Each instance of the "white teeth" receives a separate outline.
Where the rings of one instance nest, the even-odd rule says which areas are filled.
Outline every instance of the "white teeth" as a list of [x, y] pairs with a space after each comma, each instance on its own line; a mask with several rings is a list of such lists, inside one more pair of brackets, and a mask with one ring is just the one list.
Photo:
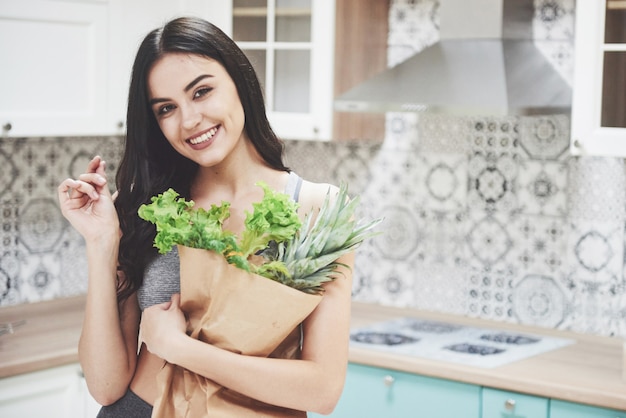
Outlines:
[[211, 139], [215, 134], [217, 130], [216, 126], [205, 133], [197, 137], [190, 139], [189, 141], [192, 145], [196, 145], [202, 143]]

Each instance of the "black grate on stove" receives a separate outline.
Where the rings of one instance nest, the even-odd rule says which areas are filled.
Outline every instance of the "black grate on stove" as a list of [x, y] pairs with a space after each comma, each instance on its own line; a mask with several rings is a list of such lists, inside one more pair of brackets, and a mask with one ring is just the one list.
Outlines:
[[534, 338], [522, 335], [518, 335], [503, 333], [497, 333], [495, 334], [485, 334], [480, 337], [482, 340], [495, 342], [516, 345], [522, 345], [533, 344], [538, 342], [541, 340], [538, 338]]
[[444, 347], [444, 349], [462, 353], [481, 355], [482, 356], [498, 354], [506, 351], [505, 349], [501, 349], [496, 347], [475, 344], [465, 343], [461, 343]]
[[420, 340], [417, 338], [397, 333], [366, 331], [361, 331], [351, 335], [350, 339], [356, 342], [379, 345], [386, 345], [391, 346], [395, 345], [415, 343]]

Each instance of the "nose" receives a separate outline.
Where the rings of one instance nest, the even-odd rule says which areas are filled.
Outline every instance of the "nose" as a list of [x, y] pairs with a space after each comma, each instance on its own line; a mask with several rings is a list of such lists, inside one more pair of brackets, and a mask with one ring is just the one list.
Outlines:
[[183, 117], [182, 120], [183, 128], [189, 130], [195, 128], [200, 122], [202, 118], [201, 112], [193, 105], [189, 105], [182, 108], [181, 109]]

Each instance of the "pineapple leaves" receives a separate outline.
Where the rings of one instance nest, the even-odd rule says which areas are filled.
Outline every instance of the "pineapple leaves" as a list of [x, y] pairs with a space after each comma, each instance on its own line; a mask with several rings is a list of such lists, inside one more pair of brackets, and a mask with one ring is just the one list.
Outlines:
[[288, 242], [280, 245], [279, 252], [279, 258], [286, 264], [291, 276], [292, 287], [296, 287], [308, 293], [321, 293], [323, 289], [322, 284], [335, 278], [337, 274], [337, 267], [343, 265], [335, 261], [344, 254], [354, 251], [366, 239], [377, 234], [374, 229], [383, 219], [378, 219], [365, 223], [361, 223], [355, 219], [355, 212], [359, 202], [359, 198], [349, 199], [346, 183], [341, 183], [338, 194], [333, 198], [328, 193], [312, 226], [312, 213], [308, 214], [299, 232]]

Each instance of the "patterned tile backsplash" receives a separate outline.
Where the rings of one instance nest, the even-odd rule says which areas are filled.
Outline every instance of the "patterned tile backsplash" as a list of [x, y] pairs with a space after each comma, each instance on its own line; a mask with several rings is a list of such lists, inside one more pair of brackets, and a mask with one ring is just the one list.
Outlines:
[[59, 208], [56, 189], [61, 181], [68, 177], [75, 177], [83, 171], [91, 157], [98, 154], [107, 160], [109, 173], [114, 173], [121, 156], [121, 137], [84, 138], [34, 138], [0, 139], [0, 201], [2, 213], [2, 223], [0, 255], [0, 306], [45, 300], [84, 293], [86, 289], [86, 264], [82, 239], [64, 219]]
[[[385, 218], [381, 234], [360, 247], [354, 274], [353, 300], [409, 307], [616, 337], [626, 337], [626, 174], [623, 159], [594, 157], [578, 158], [568, 156], [569, 115], [523, 117], [461, 117], [432, 114], [389, 113], [383, 142], [327, 142], [287, 141], [286, 158], [288, 165], [309, 180], [336, 183], [347, 181], [353, 194], [362, 195], [362, 216]], [[55, 190], [62, 179], [81, 173], [90, 157], [99, 153], [107, 160], [109, 172], [114, 173], [121, 156], [121, 137], [86, 137], [82, 138], [52, 138], [0, 139], [0, 197], [2, 216], [0, 275], [0, 307], [82, 294], [86, 291], [86, 267], [83, 241], [61, 216]], [[390, 66], [438, 39], [437, 1], [392, 0], [390, 13], [389, 60]], [[535, 0], [537, 33], [543, 40], [562, 41], [551, 56], [567, 80], [571, 73], [573, 0]]]
[[[387, 124], [397, 128], [383, 143], [342, 143], [288, 142], [288, 163], [303, 176], [320, 181], [348, 181], [352, 192], [361, 195], [363, 216], [384, 217], [383, 234], [365, 243], [358, 252], [354, 281], [354, 300], [417, 308], [610, 336], [626, 336], [626, 281], [623, 273], [626, 212], [626, 179], [623, 160], [608, 158], [574, 158], [561, 151], [567, 148], [569, 137], [567, 129], [552, 131], [550, 147], [545, 144], [545, 126], [568, 126], [562, 115], [512, 118], [459, 118], [451, 124], [450, 117], [422, 114], [417, 125], [412, 121], [398, 122], [398, 118], [414, 119], [415, 115], [389, 114]], [[448, 134], [452, 143], [466, 142], [449, 150], [432, 151], [429, 145], [446, 139]], [[409, 144], [400, 139], [405, 134], [413, 139]], [[400, 132], [399, 126], [406, 126], [411, 132]]]

